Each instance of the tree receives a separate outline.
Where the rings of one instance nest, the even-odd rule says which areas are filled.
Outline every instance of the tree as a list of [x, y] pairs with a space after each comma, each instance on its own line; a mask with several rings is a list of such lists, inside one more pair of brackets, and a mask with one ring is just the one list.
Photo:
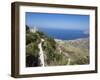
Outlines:
[[29, 26], [27, 24], [26, 26], [26, 32], [29, 32], [30, 30]]

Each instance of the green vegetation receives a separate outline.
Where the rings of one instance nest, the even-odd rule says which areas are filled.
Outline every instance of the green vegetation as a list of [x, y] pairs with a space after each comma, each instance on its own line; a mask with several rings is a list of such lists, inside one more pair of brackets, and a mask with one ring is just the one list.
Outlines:
[[39, 51], [38, 44], [40, 41], [40, 36], [39, 38], [38, 33], [34, 33], [30, 32], [30, 30], [28, 26], [26, 26], [26, 66], [29, 67], [40, 66], [39, 57], [39, 53], [38, 55]]
[[39, 53], [39, 49], [37, 44], [35, 43], [30, 43], [30, 44], [26, 46], [26, 55], [32, 55], [36, 57], [40, 55], [37, 54]]
[[[67, 41], [62, 41], [64, 42], [60, 41], [57, 41], [57, 43], [59, 46], [58, 47], [62, 50], [63, 54], [67, 55], [71, 60], [70, 65], [75, 65], [80, 64], [78, 65], [85, 64], [89, 64], [89, 49], [88, 48], [84, 48], [80, 46], [82, 45], [83, 47], [83, 42], [82, 44], [83, 41], [80, 43], [79, 44], [77, 43], [77, 46], [72, 45], [75, 44], [74, 43], [73, 41], [73, 44], [71, 44], [71, 43]], [[75, 43], [76, 45], [76, 41], [77, 42], [79, 42], [75, 40]], [[88, 42], [87, 43], [88, 45]]]
[[47, 38], [45, 42], [43, 44], [43, 49], [45, 56], [46, 54], [45, 62], [47, 66], [51, 66], [62, 65], [66, 65], [67, 63], [67, 59], [69, 58], [66, 57], [57, 50], [57, 46], [55, 40], [53, 38], [49, 37], [50, 38]]
[[38, 30], [34, 32], [30, 31], [30, 29], [26, 24], [26, 66], [29, 67], [40, 66], [39, 54], [40, 50], [38, 46], [38, 45], [41, 41], [41, 39], [45, 40], [42, 42], [42, 47], [44, 56], [44, 60], [45, 66], [52, 66], [67, 65], [74, 65], [89, 64], [89, 53], [88, 42], [89, 44], [88, 40], [83, 40], [77, 41], [79, 40], [71, 41], [58, 41], [53, 39], [55, 38], [49, 37], [45, 34], [42, 32]]

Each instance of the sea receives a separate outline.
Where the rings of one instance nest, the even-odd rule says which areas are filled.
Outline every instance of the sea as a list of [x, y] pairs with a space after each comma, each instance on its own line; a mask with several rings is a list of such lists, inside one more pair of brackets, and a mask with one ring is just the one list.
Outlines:
[[85, 33], [86, 32], [82, 30], [78, 30], [74, 29], [76, 30], [68, 29], [52, 29], [48, 28], [50, 29], [46, 28], [42, 28], [44, 29], [38, 29], [43, 32], [47, 35], [55, 39], [66, 40], [73, 40], [83, 38], [88, 38], [89, 36], [89, 34]]

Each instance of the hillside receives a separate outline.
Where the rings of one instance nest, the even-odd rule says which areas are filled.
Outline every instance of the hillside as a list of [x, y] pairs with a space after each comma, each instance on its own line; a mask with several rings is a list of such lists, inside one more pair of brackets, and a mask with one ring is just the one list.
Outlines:
[[31, 29], [30, 30], [28, 26], [26, 26], [26, 67], [30, 67], [43, 66], [52, 66], [67, 65], [85, 64], [88, 64], [89, 62], [89, 51], [88, 46], [89, 41], [88, 39], [74, 40], [68, 40], [70, 41], [65, 40], [61, 40], [53, 39], [53, 38], [48, 36], [42, 32], [35, 28]]
[[60, 49], [63, 54], [67, 56], [70, 60], [70, 65], [73, 64], [71, 65], [80, 64], [88, 64], [89, 62], [89, 42], [88, 38], [82, 38], [84, 39], [70, 40], [66, 41], [68, 40], [65, 41], [61, 40], [56, 40], [56, 43], [59, 45], [57, 47]]

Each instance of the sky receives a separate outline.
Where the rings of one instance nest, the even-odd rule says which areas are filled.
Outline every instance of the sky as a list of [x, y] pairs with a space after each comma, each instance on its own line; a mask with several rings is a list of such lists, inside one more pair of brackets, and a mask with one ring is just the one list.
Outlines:
[[44, 13], [38, 13], [30, 12], [26, 12], [26, 16], [25, 14], [26, 18], [26, 25], [28, 25], [30, 27], [34, 27], [35, 26], [39, 28], [45, 28], [60, 29], [67, 29], [82, 30], [89, 30], [89, 15], [82, 15], [68, 14], [58, 14]]

